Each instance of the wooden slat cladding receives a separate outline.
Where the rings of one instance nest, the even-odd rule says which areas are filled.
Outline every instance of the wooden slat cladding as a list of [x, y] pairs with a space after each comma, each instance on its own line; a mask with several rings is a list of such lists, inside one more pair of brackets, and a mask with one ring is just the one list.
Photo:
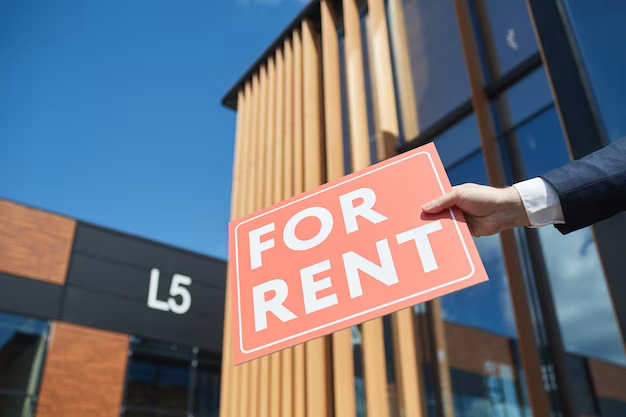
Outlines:
[[[283, 46], [284, 56], [284, 115], [283, 140], [284, 144], [283, 161], [283, 199], [287, 199], [293, 195], [293, 109], [294, 104], [293, 97], [293, 56], [291, 39], [286, 39]], [[281, 413], [283, 417], [288, 417], [294, 415], [293, 358], [293, 348], [288, 348], [283, 351], [281, 357]]]
[[[370, 165], [369, 137], [365, 104], [365, 85], [359, 13], [355, 0], [344, 0], [343, 5], [343, 17], [344, 21], [346, 75], [352, 160], [353, 172], [363, 169]], [[382, 318], [378, 318], [362, 324], [363, 348], [363, 356], [365, 379], [366, 404], [368, 415], [384, 417], [389, 415], [389, 409], [387, 389], [386, 368]]]
[[[376, 142], [378, 159], [382, 160], [395, 156], [399, 133], [393, 80], [391, 58], [384, 4], [383, 0], [369, 0], [368, 43], [371, 72], [372, 94], [373, 99]], [[421, 373], [417, 358], [414, 317], [412, 308], [408, 308], [392, 314], [391, 321], [392, 342], [394, 362], [394, 372], [396, 377], [399, 407], [401, 414], [406, 417], [420, 417], [425, 414], [424, 409], [423, 392], [420, 379]]]
[[[367, 121], [367, 117], [363, 63], [363, 59], [359, 18], [359, 12], [355, 0], [345, 0], [343, 6], [344, 42], [346, 73], [346, 87], [348, 102], [348, 114], [350, 130], [350, 138], [353, 172], [365, 168], [370, 165], [370, 157], [368, 140], [369, 136]], [[364, 142], [368, 146], [361, 146]]]
[[[272, 134], [268, 138], [268, 142], [274, 142], [273, 152], [267, 155], [272, 159], [270, 162], [271, 169], [267, 171], [267, 175], [265, 181], [273, 184], [270, 204], [276, 203], [281, 201], [283, 197], [282, 193], [283, 159], [283, 144], [284, 140], [283, 133], [284, 95], [284, 61], [282, 49], [277, 49], [275, 53], [274, 87], [274, 104], [269, 115], [274, 121]], [[281, 352], [275, 352], [269, 356], [269, 392], [270, 396], [269, 407], [269, 415], [273, 417], [280, 417], [281, 413], [281, 403], [280, 399], [281, 387]]]
[[[260, 181], [264, 185], [263, 196], [261, 204], [253, 207], [250, 213], [272, 204], [274, 196], [273, 193], [273, 169], [275, 136], [274, 135], [276, 84], [274, 56], [270, 56], [267, 61], [268, 75], [268, 80], [265, 104], [265, 130], [264, 144], [259, 145], [265, 147], [264, 161], [263, 168], [257, 172], [257, 185]], [[269, 356], [264, 356], [256, 360], [259, 365], [259, 375], [257, 384], [259, 388], [259, 405], [258, 416], [263, 417], [272, 416], [271, 403], [271, 371], [273, 359], [271, 361]]]
[[328, 182], [344, 176], [343, 155], [343, 142], [341, 96], [339, 61], [338, 23], [335, 14], [335, 2], [331, 0], [322, 0], [320, 4], [321, 10], [321, 33], [323, 61], [323, 93], [325, 125], [326, 174]]
[[437, 374], [439, 386], [439, 404], [444, 416], [454, 417], [455, 415], [453, 392], [449, 363], [447, 343], [443, 318], [443, 314], [441, 304], [441, 298], [437, 298], [428, 303], [428, 308], [431, 322], [432, 330], [430, 335], [433, 346], [433, 351], [435, 355]]
[[[249, 213], [250, 209], [256, 202], [257, 195], [255, 193], [255, 177], [257, 166], [257, 154], [259, 131], [258, 127], [259, 119], [259, 104], [261, 101], [261, 89], [259, 80], [259, 76], [255, 74], [251, 81], [251, 92], [248, 125], [246, 131], [245, 144], [245, 157], [246, 165], [242, 168], [246, 171], [245, 180], [241, 185], [241, 192], [244, 197], [238, 206], [238, 212], [237, 217], [243, 216]], [[231, 387], [230, 400], [231, 400], [229, 416], [249, 415], [245, 413], [251, 412], [251, 401], [254, 397], [254, 391], [243, 402], [241, 396], [243, 386], [246, 394], [250, 385], [254, 388], [257, 386], [249, 383], [255, 373], [255, 366], [250, 364], [244, 364], [239, 366], [235, 367], [234, 377], [234, 381]], [[265, 71], [263, 67], [260, 72], [265, 78]]]
[[391, 40], [394, 52], [393, 55], [395, 72], [398, 89], [398, 96], [402, 118], [402, 123], [404, 135], [406, 140], [412, 140], [418, 136], [420, 132], [417, 110], [417, 105], [415, 96], [408, 44], [406, 33], [403, 7], [402, 0], [388, 0]]
[[[305, 19], [302, 23], [303, 98], [304, 152], [304, 185], [306, 190], [322, 184], [324, 177], [323, 169], [323, 107], [320, 40], [314, 24], [311, 20]], [[330, 405], [328, 399], [329, 375], [327, 375], [327, 364], [326, 337], [321, 337], [306, 343], [306, 417], [323, 417], [329, 415]]]
[[[230, 285], [230, 275], [228, 270], [227, 277], [225, 300], [224, 325], [221, 375], [220, 404], [220, 415], [224, 416], [228, 415], [228, 394], [230, 391], [230, 385], [232, 381], [233, 368], [232, 347], [231, 308]], [[244, 95], [243, 88], [238, 94], [235, 151], [233, 166], [233, 176], [231, 210], [231, 219], [236, 218], [239, 204], [241, 196], [240, 192], [242, 177], [242, 173], [244, 166], [242, 162], [243, 146], [243, 138], [247, 125], [247, 120], [249, 95]]]
[[[304, 191], [304, 142], [303, 131], [304, 127], [303, 120], [303, 83], [302, 38], [300, 30], [296, 29], [293, 33], [293, 55], [294, 63], [293, 68], [294, 72], [293, 77], [293, 156], [293, 185], [294, 195], [298, 194]], [[293, 348], [294, 372], [293, 376], [294, 380], [294, 417], [302, 417], [306, 416], [306, 389], [305, 358], [306, 354], [304, 345], [300, 344]]]
[[[371, 67], [372, 86], [375, 91], [374, 109], [378, 119], [377, 134], [379, 159], [385, 159], [391, 157], [395, 151], [396, 143], [399, 133], [397, 113], [396, 107], [388, 32], [385, 11], [384, 0], [368, 0], [369, 16], [368, 42], [369, 46]], [[389, 139], [390, 145], [384, 142]]]
[[[534, 416], [547, 416], [551, 415], [549, 400], [543, 384], [540, 359], [531, 316], [527, 291], [524, 283], [522, 267], [518, 256], [519, 252], [513, 231], [500, 232], [500, 236], [514, 312], [516, 329], [519, 340], [520, 355], [525, 374], [526, 383], [531, 411]], [[472, 26], [469, 6], [465, 0], [454, 0], [455, 9], [472, 98], [473, 105], [479, 130], [486, 168], [490, 184], [503, 187], [506, 183], [493, 123], [491, 116], [488, 97], [483, 87], [483, 83], [479, 53]]]
[[33, 279], [64, 286], [75, 229], [75, 221], [58, 215], [24, 206], [4, 200], [0, 200], [0, 272]]
[[[337, 29], [339, 25], [335, 12], [335, 2], [331, 0], [321, 0], [321, 18], [323, 62], [324, 97], [325, 127], [326, 159], [326, 171], [327, 181], [332, 181], [344, 176], [344, 164], [342, 118], [340, 79], [339, 66], [339, 53]], [[356, 402], [354, 384], [354, 362], [351, 329], [349, 328], [332, 334], [334, 410], [336, 416], [356, 416]]]
[[129, 340], [126, 335], [57, 322], [53, 323], [37, 410], [37, 417], [115, 417], [119, 416], [127, 364]]

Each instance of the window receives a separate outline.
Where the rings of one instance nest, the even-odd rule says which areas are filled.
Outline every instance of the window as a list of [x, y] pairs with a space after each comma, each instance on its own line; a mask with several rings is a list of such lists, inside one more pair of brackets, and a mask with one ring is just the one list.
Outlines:
[[581, 58], [592, 88], [591, 93], [594, 97], [609, 140], [614, 141], [626, 135], [626, 77], [626, 56], [624, 52], [626, 45], [626, 33], [624, 29], [624, 21], [626, 17], [626, 2], [619, 0], [592, 1], [584, 0], [561, 0], [567, 15]]
[[[423, 131], [471, 98], [461, 45], [460, 36], [453, 1], [425, 0], [403, 0], [402, 5], [405, 28], [414, 98], [419, 129]], [[394, 50], [394, 57], [405, 52]], [[406, 137], [409, 142], [414, 137]]]
[[[517, 337], [506, 272], [498, 235], [474, 239], [490, 281], [443, 296], [441, 305], [455, 412], [456, 416], [525, 416], [530, 414], [521, 366], [517, 349]], [[456, 185], [469, 182], [481, 184], [488, 184], [476, 119], [473, 113], [437, 137], [434, 141], [452, 184]]]
[[45, 356], [49, 326], [47, 322], [29, 318], [0, 313], [0, 416], [34, 416], [42, 369]]
[[191, 414], [201, 417], [212, 417], [217, 415], [219, 404], [219, 384], [221, 364], [221, 356], [200, 351], [196, 348], [136, 338], [133, 337], [127, 375], [124, 416], [129, 417], [166, 415], [171, 416], [187, 416]]
[[[626, 375], [626, 360], [612, 304], [591, 230], [587, 228], [563, 236], [553, 227], [549, 226], [534, 230], [524, 230], [529, 249], [538, 245], [542, 260], [535, 259], [535, 280], [542, 279], [543, 270], [551, 288], [558, 323], [566, 352], [565, 360], [567, 377], [571, 385], [573, 406], [578, 413], [592, 415], [621, 415], [626, 409], [626, 397], [609, 394], [605, 388], [612, 384], [619, 384]], [[515, 114], [507, 119], [516, 121], [511, 125], [508, 121], [504, 121], [501, 142], [508, 152], [512, 181], [535, 177], [569, 162], [569, 157], [555, 107], [544, 100], [550, 91], [539, 91], [548, 88], [543, 70], [537, 70], [502, 95], [497, 101], [499, 112], [506, 115]], [[524, 108], [523, 112], [509, 110]], [[524, 98], [520, 91], [526, 91]]]
[[481, 30], [479, 36], [482, 40], [483, 53], [488, 59], [489, 64], [486, 70], [487, 75], [486, 81], [496, 80], [502, 75], [510, 71], [534, 53], [538, 51], [538, 47], [526, 5], [524, 0], [470, 0], [477, 18], [480, 23]]
[[219, 413], [219, 407], [221, 364], [221, 356], [204, 352], [198, 352], [197, 363], [196, 379], [194, 397], [194, 417], [217, 417]]

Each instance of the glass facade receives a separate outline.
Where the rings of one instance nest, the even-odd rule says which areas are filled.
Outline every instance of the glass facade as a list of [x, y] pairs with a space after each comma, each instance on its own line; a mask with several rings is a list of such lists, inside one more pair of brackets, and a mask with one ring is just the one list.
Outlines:
[[[571, 409], [583, 415], [611, 416], [624, 415], [626, 408], [626, 389], [611, 391], [615, 384], [626, 384], [626, 356], [600, 257], [590, 227], [564, 236], [550, 226], [534, 230], [520, 230], [518, 234], [519, 253], [533, 308], [533, 320], [543, 363], [544, 388], [550, 395], [554, 412], [561, 413], [555, 366], [564, 366], [563, 373], [568, 380]], [[529, 67], [528, 62], [538, 56], [538, 46], [525, 2], [521, 0], [467, 0], [486, 90], [491, 92], [506, 77], [523, 72], [491, 95], [490, 114], [508, 184], [541, 175], [570, 161], [570, 157], [546, 73], [542, 66]], [[521, 358], [504, 257], [498, 235], [474, 239], [490, 279], [486, 282], [443, 297], [440, 304], [445, 334], [453, 406], [456, 416], [532, 416]], [[403, 0], [403, 8], [413, 81], [422, 79], [430, 87], [414, 89], [421, 131], [423, 119], [428, 120], [426, 126], [444, 121], [469, 93], [454, 14], [453, 2], [417, 1]], [[588, 76], [610, 140], [615, 140], [626, 134], [626, 119], [623, 82], [623, 53], [609, 53], [607, 45], [625, 44], [617, 22], [626, 18], [623, 2], [605, 2], [601, 5], [578, 0], [562, 0], [575, 33]], [[472, 183], [489, 184], [476, 116], [472, 113], [450, 124], [443, 132], [428, 140], [434, 141], [452, 184]], [[415, 306], [423, 376], [429, 416], [440, 415], [446, 389], [433, 360], [437, 346], [433, 339], [432, 306]], [[551, 308], [556, 312], [555, 325], [563, 344], [562, 361], [553, 362], [545, 341], [547, 327], [541, 312]], [[549, 284], [548, 298], [539, 299], [536, 288], [541, 279]], [[435, 91], [448, 106], [433, 106], [428, 91]], [[431, 78], [428, 68], [439, 65], [454, 66], [438, 73], [439, 77]], [[430, 18], [439, 26], [426, 34], [422, 29]], [[433, 50], [446, 50], [444, 65]], [[447, 7], [450, 13], [443, 18], [434, 12]], [[440, 34], [452, 22], [455, 33]], [[610, 11], [616, 13], [605, 23], [604, 18]], [[459, 65], [449, 65], [456, 59]]]
[[582, 0], [558, 0], [566, 12], [570, 25], [572, 40], [576, 46], [591, 88], [590, 94], [593, 98], [601, 119], [604, 125], [605, 133], [610, 142], [626, 136], [626, 79], [624, 75], [626, 71], [626, 55], [624, 51], [626, 47], [626, 34], [623, 29], [623, 23], [626, 16], [626, 2], [619, 0], [590, 1]]
[[221, 355], [213, 355], [195, 348], [132, 337], [127, 373], [126, 390], [122, 416], [128, 417], [177, 416], [213, 417], [218, 415], [221, 359]]
[[38, 395], [42, 369], [44, 364], [49, 328], [48, 322], [25, 317], [0, 313], [0, 416], [34, 417]]

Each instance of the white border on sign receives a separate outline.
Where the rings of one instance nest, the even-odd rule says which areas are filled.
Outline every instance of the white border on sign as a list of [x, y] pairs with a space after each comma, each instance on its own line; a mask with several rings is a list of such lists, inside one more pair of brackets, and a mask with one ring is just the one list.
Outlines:
[[455, 216], [452, 209], [449, 209], [450, 213], [471, 268], [470, 274], [461, 278], [440, 285], [369, 309], [325, 324], [284, 338], [250, 350], [243, 349], [242, 334], [241, 309], [240, 280], [239, 279], [237, 230], [241, 225], [279, 210], [304, 200], [360, 178], [374, 173], [420, 155], [427, 155], [432, 167], [443, 195], [445, 191], [431, 156], [428, 152], [419, 152], [351, 178], [309, 195], [246, 220], [237, 225], [234, 232], [235, 236], [235, 262], [237, 282], [238, 325], [239, 331], [239, 345], [242, 353], [248, 354], [316, 331], [386, 307], [451, 285], [470, 278], [475, 274], [475, 268], [465, 242], [462, 236]]

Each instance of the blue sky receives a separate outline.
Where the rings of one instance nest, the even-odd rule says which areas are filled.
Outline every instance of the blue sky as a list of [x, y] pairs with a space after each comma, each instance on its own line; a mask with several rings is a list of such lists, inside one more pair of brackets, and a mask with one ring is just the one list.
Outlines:
[[227, 255], [227, 223], [229, 219], [235, 113], [220, 106], [221, 97], [307, 3], [300, 0], [131, 0], [86, 1], [82, 0], [0, 0], [0, 181], [0, 197], [225, 259]]

